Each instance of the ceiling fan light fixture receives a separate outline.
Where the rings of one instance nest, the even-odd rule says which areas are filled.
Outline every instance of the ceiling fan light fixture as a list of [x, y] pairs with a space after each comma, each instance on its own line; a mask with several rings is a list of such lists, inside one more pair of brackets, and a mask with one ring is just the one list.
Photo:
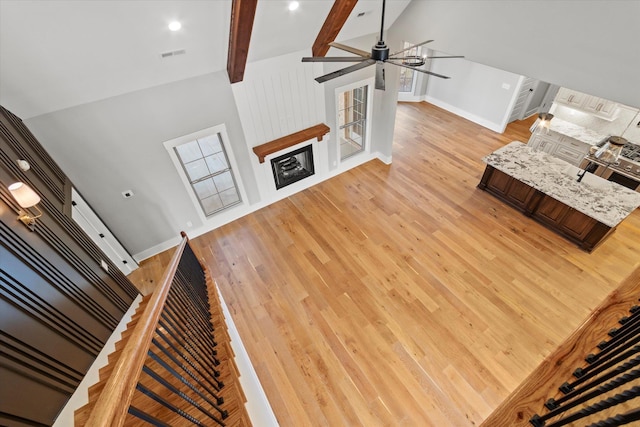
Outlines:
[[417, 67], [421, 66], [425, 64], [425, 57], [423, 56], [414, 55], [410, 55], [402, 58], [402, 64], [413, 67]]
[[[395, 66], [408, 68], [418, 72], [444, 79], [449, 79], [450, 77], [419, 68], [426, 63], [427, 56], [410, 55], [404, 56], [405, 52], [416, 52], [419, 47], [435, 40], [427, 40], [391, 54], [389, 48], [385, 42], [383, 37], [384, 33], [384, 26], [385, 6], [386, 0], [382, 0], [382, 12], [380, 30], [380, 36], [378, 42], [372, 47], [370, 52], [338, 43], [334, 42], [327, 43], [330, 46], [353, 54], [356, 56], [348, 57], [344, 56], [336, 57], [327, 57], [323, 56], [309, 57], [303, 57], [301, 62], [355, 62], [356, 64], [323, 75], [315, 78], [318, 83], [323, 83], [327, 81], [364, 68], [376, 64], [375, 77], [375, 89], [385, 90], [385, 64], [391, 64]], [[436, 58], [461, 58], [461, 56], [444, 56], [440, 57], [429, 57], [429, 59]]]

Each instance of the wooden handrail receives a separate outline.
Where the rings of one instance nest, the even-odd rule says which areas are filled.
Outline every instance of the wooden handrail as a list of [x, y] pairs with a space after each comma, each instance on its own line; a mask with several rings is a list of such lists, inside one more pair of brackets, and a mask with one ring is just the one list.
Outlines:
[[640, 269], [637, 269], [622, 282], [620, 286], [609, 295], [574, 332], [529, 375], [495, 410], [479, 427], [530, 427], [529, 419], [534, 413], [543, 410], [545, 400], [557, 393], [560, 378], [564, 379], [571, 377], [573, 370], [584, 363], [584, 355], [589, 353], [608, 332], [612, 325], [616, 324], [619, 318], [627, 314], [629, 308], [637, 302], [640, 279]]
[[152, 296], [114, 367], [114, 369], [98, 399], [85, 425], [92, 427], [97, 426], [111, 427], [123, 425], [131, 402], [158, 322], [183, 252], [188, 242], [188, 238], [185, 233], [181, 232], [182, 240], [165, 272], [161, 283]]

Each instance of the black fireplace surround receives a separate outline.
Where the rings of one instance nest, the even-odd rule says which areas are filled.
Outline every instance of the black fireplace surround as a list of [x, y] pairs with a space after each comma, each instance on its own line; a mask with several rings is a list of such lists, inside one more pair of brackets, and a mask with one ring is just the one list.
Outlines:
[[314, 165], [312, 145], [309, 145], [275, 158], [271, 160], [272, 167], [276, 189], [280, 189], [284, 187], [314, 174]]

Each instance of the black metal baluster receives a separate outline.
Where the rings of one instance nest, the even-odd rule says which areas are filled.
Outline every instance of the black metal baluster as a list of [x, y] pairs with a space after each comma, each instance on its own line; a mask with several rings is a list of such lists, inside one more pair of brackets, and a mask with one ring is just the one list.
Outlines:
[[615, 416], [599, 422], [592, 424], [586, 427], [615, 427], [623, 425], [628, 424], [634, 421], [640, 421], [640, 409], [636, 409], [623, 414], [619, 414]]
[[[159, 374], [149, 367], [145, 365], [142, 371], [148, 375], [157, 382], [161, 384], [171, 392], [181, 398], [186, 402], [204, 414], [211, 419], [217, 422], [219, 421], [215, 415], [210, 412], [195, 400], [172, 384]], [[228, 417], [227, 411], [219, 409], [220, 414], [223, 420]]]
[[640, 330], [640, 323], [631, 328], [625, 330], [624, 333], [617, 334], [610, 342], [604, 341], [599, 344], [598, 345], [601, 351], [597, 354], [589, 354], [585, 359], [588, 363], [593, 364], [603, 357], [607, 356], [607, 354], [615, 352], [615, 350], [626, 346], [627, 347], [636, 343], [640, 342], [640, 335], [637, 334]]
[[171, 425], [164, 422], [155, 417], [154, 417], [147, 413], [131, 405], [128, 410], [128, 413], [144, 421], [157, 427], [171, 427]]
[[636, 386], [617, 394], [614, 396], [588, 406], [577, 412], [568, 416], [563, 419], [550, 424], [546, 427], [558, 427], [566, 425], [570, 423], [594, 414], [632, 399], [640, 395], [640, 387]]
[[194, 330], [186, 326], [190, 324], [180, 312], [173, 301], [167, 301], [166, 309], [163, 314], [165, 314], [174, 321], [172, 323], [181, 329], [181, 335], [194, 351], [196, 351], [208, 360], [210, 360], [213, 366], [217, 366], [221, 363], [214, 357], [214, 351], [209, 349], [209, 346], [201, 341], [201, 337], [196, 335]]
[[[578, 379], [571, 383], [564, 383], [559, 389], [564, 393], [568, 393], [574, 390], [575, 386], [581, 384], [612, 367], [624, 361], [640, 351], [640, 346], [636, 346], [617, 357], [610, 360], [602, 359], [596, 369], [589, 369], [587, 373], [582, 374]], [[589, 367], [589, 368], [593, 367], [595, 364]]]
[[[177, 333], [178, 331], [174, 330], [173, 325], [168, 322], [167, 323], [160, 321], [159, 323], [169, 335], [179, 345], [201, 366], [207, 371], [213, 372], [214, 376], [213, 380], [216, 382], [218, 390], [225, 385], [220, 381], [215, 378], [217, 370], [202, 359], [201, 355], [194, 351]], [[164, 313], [161, 315], [164, 316]]]
[[[191, 422], [196, 425], [203, 427], [207, 427], [207, 424], [204, 424], [189, 414], [178, 408], [167, 401], [143, 385], [138, 383], [136, 387], [139, 391], [146, 395], [158, 403]], [[221, 426], [225, 426], [224, 422], [220, 420], [214, 419], [215, 422]]]
[[[189, 323], [174, 302], [174, 301], [167, 302], [166, 311], [167, 316], [171, 318], [175, 324], [179, 325], [181, 330], [181, 335], [184, 336], [185, 340], [191, 344], [192, 348], [199, 348], [200, 351], [209, 358], [214, 352], [209, 350], [209, 344], [200, 341], [200, 337], [195, 335], [195, 332], [192, 328], [188, 327]], [[219, 363], [215, 358], [215, 357], [211, 357], [212, 361], [216, 367]]]
[[196, 334], [200, 337], [200, 341], [212, 347], [214, 343], [212, 336], [212, 331], [207, 326], [203, 315], [191, 304], [192, 302], [188, 297], [183, 286], [177, 286], [173, 289], [175, 290], [174, 298], [172, 300], [176, 307], [181, 308], [180, 313], [182, 313], [184, 318], [188, 319], [188, 323], [191, 327], [194, 334]]
[[[160, 351], [174, 363], [191, 378], [197, 383], [197, 385], [209, 395], [216, 399], [216, 405], [220, 405], [224, 403], [223, 397], [219, 396], [204, 383], [204, 379], [199, 378], [183, 364], [178, 360], [176, 356], [172, 354], [154, 338], [153, 343]], [[157, 362], [164, 366], [166, 364], [165, 368], [173, 373], [171, 370], [176, 371], [165, 361], [161, 359]], [[151, 357], [155, 359], [157, 356], [151, 353]], [[176, 374], [183, 378], [183, 376], [176, 372]]]
[[[200, 368], [196, 364], [196, 363], [189, 358], [182, 352], [180, 352], [174, 344], [164, 335], [159, 331], [155, 331], [181, 358], [189, 364], [189, 366], [197, 372], [203, 380], [210, 384], [216, 391], [220, 391], [222, 387], [220, 385], [221, 383], [214, 379], [220, 376], [220, 372], [216, 370], [213, 371], [213, 379], [216, 383], [211, 382], [210, 376], [202, 372]], [[186, 370], [186, 366], [184, 369]]]
[[635, 370], [631, 372], [633, 373], [625, 374], [596, 389], [591, 392], [585, 394], [567, 404], [556, 409], [538, 418], [538, 420], [544, 422], [553, 418], [571, 409], [596, 397], [615, 389], [640, 377], [640, 371]]
[[606, 374], [587, 384], [582, 387], [576, 389], [556, 400], [557, 399], [550, 398], [544, 405], [550, 410], [556, 409], [565, 402], [570, 400], [596, 386], [614, 377], [623, 373], [636, 366], [640, 365], [640, 356], [636, 356], [636, 357], [623, 364], [618, 366], [614, 369]]

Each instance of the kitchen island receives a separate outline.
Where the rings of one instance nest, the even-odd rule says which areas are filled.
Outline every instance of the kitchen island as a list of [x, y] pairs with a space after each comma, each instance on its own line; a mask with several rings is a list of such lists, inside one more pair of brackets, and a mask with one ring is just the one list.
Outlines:
[[640, 193], [628, 189], [620, 185], [587, 173], [581, 182], [577, 182], [577, 174], [581, 169], [541, 151], [536, 151], [522, 142], [514, 141], [483, 158], [487, 166], [478, 187], [490, 193], [574, 242], [587, 251], [591, 251], [614, 230], [619, 223], [640, 206]]

